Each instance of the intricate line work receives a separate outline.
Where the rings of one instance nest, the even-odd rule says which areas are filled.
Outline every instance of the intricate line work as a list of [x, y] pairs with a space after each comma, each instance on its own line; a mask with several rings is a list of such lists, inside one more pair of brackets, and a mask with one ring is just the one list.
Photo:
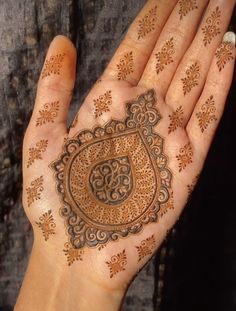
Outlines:
[[192, 163], [193, 152], [190, 143], [188, 143], [182, 148], [180, 148], [179, 155], [176, 156], [176, 157], [179, 162], [179, 172], [180, 172], [184, 169], [185, 169], [188, 164]]
[[43, 154], [46, 150], [48, 144], [48, 140], [42, 140], [38, 142], [37, 142], [35, 147], [29, 149], [29, 158], [27, 164], [27, 168], [34, 163], [34, 161], [38, 159], [42, 159], [42, 152]]
[[127, 257], [124, 249], [122, 252], [112, 256], [110, 261], [106, 261], [106, 265], [107, 264], [110, 271], [110, 278], [111, 278], [118, 273], [122, 271], [125, 271], [125, 267], [127, 264]]
[[199, 112], [197, 113], [196, 114], [197, 117], [199, 122], [199, 126], [201, 130], [202, 133], [206, 130], [210, 123], [214, 121], [217, 121], [217, 119], [215, 115], [216, 109], [214, 103], [215, 105], [215, 102], [212, 95], [207, 100], [201, 107]]
[[61, 156], [50, 166], [54, 169], [58, 192], [62, 202], [60, 213], [64, 218], [69, 241], [74, 248], [91, 247], [99, 246], [123, 237], [140, 232], [144, 225], [158, 220], [162, 205], [169, 201], [172, 175], [167, 166], [167, 159], [163, 150], [163, 139], [153, 130], [161, 118], [156, 106], [155, 92], [151, 89], [126, 105], [127, 117], [122, 121], [112, 120], [102, 127], [95, 127], [94, 129], [81, 131], [73, 138], [67, 140]]
[[190, 197], [196, 185], [200, 175], [198, 173], [198, 176], [197, 174], [190, 185], [187, 185], [188, 193], [188, 197]]
[[76, 261], [82, 261], [82, 257], [84, 253], [84, 251], [82, 250], [76, 249], [71, 246], [70, 243], [66, 242], [64, 246], [65, 247], [63, 251], [65, 254], [67, 258], [67, 262], [69, 266], [73, 264]]
[[170, 120], [170, 124], [168, 128], [168, 134], [175, 131], [178, 127], [182, 127], [183, 125], [184, 116], [184, 112], [182, 106], [180, 106], [170, 115], [169, 116]]
[[52, 215], [52, 211], [50, 209], [49, 211], [44, 213], [39, 219], [39, 222], [36, 222], [36, 223], [39, 227], [42, 230], [45, 241], [47, 241], [49, 238], [49, 236], [55, 234], [55, 230], [56, 225], [54, 221], [54, 219]]
[[59, 108], [59, 101], [55, 101], [57, 102], [53, 102], [44, 104], [44, 109], [39, 111], [39, 116], [36, 121], [36, 126], [40, 126], [46, 123], [53, 123], [55, 118], [57, 117]]
[[161, 206], [160, 215], [161, 217], [166, 214], [169, 210], [173, 210], [174, 208], [174, 202], [173, 195], [173, 191], [170, 191], [170, 197], [168, 201], [166, 203]]
[[61, 54], [59, 54], [51, 56], [48, 60], [45, 61], [44, 67], [42, 73], [42, 79], [53, 74], [56, 75], [60, 75], [60, 72], [62, 67], [62, 63], [64, 59], [65, 55], [65, 53]]
[[40, 177], [31, 182], [31, 183], [30, 187], [26, 188], [27, 198], [27, 202], [29, 207], [33, 202], [34, 204], [35, 200], [39, 200], [41, 197], [41, 192], [44, 190], [43, 185], [43, 176], [40, 176]]
[[175, 52], [174, 47], [173, 37], [165, 43], [161, 49], [156, 55], [156, 59], [157, 61], [156, 66], [156, 70], [157, 74], [164, 70], [165, 66], [166, 66], [174, 61], [172, 56], [174, 53]]
[[120, 62], [117, 66], [118, 70], [118, 80], [125, 80], [127, 76], [134, 72], [133, 70], [134, 66], [133, 53], [132, 51], [123, 56], [120, 60]]
[[195, 9], [198, 9], [197, 2], [196, 4], [196, 0], [183, 0], [179, 1], [180, 8], [179, 11], [180, 19], [182, 20], [184, 16], [185, 16], [191, 11]]
[[196, 62], [190, 66], [186, 71], [186, 77], [181, 79], [181, 80], [183, 83], [183, 89], [184, 95], [185, 95], [191, 91], [193, 87], [198, 86], [199, 82], [200, 74], [200, 67], [198, 63]]
[[211, 16], [206, 19], [206, 24], [202, 29], [204, 36], [203, 41], [205, 46], [206, 46], [211, 43], [212, 39], [222, 32], [219, 26], [221, 22], [221, 12], [218, 6], [217, 6], [215, 10], [212, 12]]
[[110, 111], [109, 107], [112, 103], [112, 100], [111, 91], [106, 91], [104, 95], [99, 96], [99, 98], [94, 100], [95, 112], [95, 118], [99, 117], [100, 116], [105, 112]]
[[147, 256], [152, 255], [153, 251], [155, 247], [155, 239], [153, 234], [152, 236], [151, 236], [144, 240], [142, 240], [140, 246], [136, 246], [138, 253], [138, 261], [140, 261]]
[[217, 59], [217, 61], [216, 63], [218, 67], [219, 71], [220, 71], [225, 67], [226, 63], [232, 60], [234, 60], [233, 54], [233, 50], [234, 48], [232, 44], [233, 43], [227, 42], [223, 42], [219, 47], [216, 52], [215, 55]]
[[155, 30], [155, 28], [157, 20], [157, 6], [153, 7], [155, 8], [150, 9], [148, 13], [144, 16], [144, 18], [139, 21], [138, 35], [138, 39], [142, 39], [148, 34]]

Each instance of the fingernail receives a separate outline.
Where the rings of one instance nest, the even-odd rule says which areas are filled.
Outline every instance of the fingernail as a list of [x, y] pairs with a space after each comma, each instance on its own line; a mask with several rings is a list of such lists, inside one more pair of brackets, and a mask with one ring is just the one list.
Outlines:
[[235, 33], [230, 31], [231, 32], [226, 32], [223, 38], [223, 42], [229, 42], [233, 45], [235, 46], [236, 41], [236, 37]]

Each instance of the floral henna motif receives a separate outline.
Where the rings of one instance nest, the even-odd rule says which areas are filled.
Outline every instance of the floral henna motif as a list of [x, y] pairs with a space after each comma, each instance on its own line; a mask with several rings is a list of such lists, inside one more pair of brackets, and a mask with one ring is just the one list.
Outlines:
[[185, 169], [188, 164], [192, 163], [193, 152], [190, 143], [189, 143], [184, 146], [184, 147], [180, 149], [179, 155], [176, 156], [176, 157], [179, 162], [179, 172], [180, 172], [184, 169]]
[[160, 52], [157, 53], [156, 56], [157, 61], [156, 66], [156, 70], [157, 74], [164, 70], [165, 66], [166, 66], [174, 61], [173, 60], [172, 56], [174, 53], [175, 52], [174, 49], [173, 36], [171, 39], [164, 44]]
[[29, 158], [27, 164], [27, 168], [34, 163], [34, 161], [38, 159], [42, 159], [42, 152], [43, 154], [46, 150], [48, 144], [48, 140], [42, 140], [38, 142], [37, 142], [35, 147], [29, 149]]
[[55, 234], [55, 230], [56, 225], [54, 221], [54, 219], [52, 215], [52, 211], [50, 209], [49, 211], [44, 213], [39, 219], [39, 222], [36, 222], [36, 223], [39, 227], [42, 230], [45, 241], [47, 241], [49, 238], [49, 236]]
[[65, 56], [65, 53], [61, 54], [59, 54], [51, 56], [48, 60], [45, 61], [44, 67], [42, 73], [42, 79], [53, 74], [56, 75], [60, 75], [60, 72], [62, 67], [62, 63]]
[[180, 19], [182, 20], [184, 16], [185, 16], [191, 11], [195, 9], [199, 9], [198, 8], [196, 1], [197, 0], [180, 0], [179, 3], [180, 7], [179, 11]]
[[125, 80], [127, 76], [134, 72], [133, 70], [134, 66], [133, 53], [132, 51], [123, 56], [120, 60], [120, 62], [117, 66], [118, 70], [118, 80]]
[[140, 261], [145, 257], [153, 254], [153, 251], [155, 247], [155, 240], [154, 235], [153, 235], [142, 241], [141, 242], [140, 246], [136, 246], [138, 253], [138, 257], [139, 255], [138, 261]]
[[112, 100], [111, 91], [106, 91], [104, 95], [99, 96], [99, 98], [94, 100], [95, 112], [95, 118], [96, 118], [102, 115], [104, 111], [105, 112], [110, 111], [109, 107], [112, 103]]
[[233, 50], [234, 48], [232, 44], [233, 43], [227, 42], [223, 42], [219, 47], [216, 52], [215, 55], [217, 59], [217, 61], [216, 63], [218, 67], [219, 71], [220, 71], [225, 67], [226, 63], [232, 60], [234, 60], [233, 54]]
[[70, 243], [66, 242], [64, 246], [66, 248], [63, 251], [67, 257], [67, 262], [69, 266], [73, 264], [76, 261], [82, 261], [82, 257], [84, 253], [84, 251], [82, 250], [76, 249], [71, 246]]
[[148, 13], [144, 16], [144, 18], [139, 21], [138, 35], [138, 39], [142, 39], [148, 34], [155, 30], [155, 27], [157, 19], [157, 6], [153, 7], [155, 8], [150, 9]]
[[185, 95], [191, 91], [193, 87], [198, 86], [199, 82], [200, 74], [200, 67], [198, 63], [196, 62], [190, 66], [186, 71], [186, 77], [181, 79], [181, 80], [183, 83], [183, 89], [184, 95]]
[[122, 252], [112, 256], [110, 261], [106, 261], [106, 265], [107, 264], [110, 271], [110, 278], [111, 278], [116, 274], [122, 271], [125, 271], [125, 267], [127, 264], [127, 257], [124, 249]]
[[196, 115], [198, 119], [200, 128], [202, 133], [206, 130], [210, 123], [214, 121], [217, 121], [217, 119], [215, 115], [216, 109], [214, 105], [215, 103], [212, 94], [202, 106], [201, 105], [200, 112], [196, 113]]
[[168, 134], [175, 131], [178, 127], [182, 127], [183, 125], [184, 116], [184, 112], [182, 106], [180, 106], [170, 115], [169, 116], [170, 120], [170, 124], [168, 128]]
[[217, 35], [221, 33], [221, 30], [219, 26], [221, 22], [221, 12], [218, 6], [217, 6], [215, 10], [212, 12], [211, 16], [206, 19], [206, 24], [202, 29], [204, 36], [203, 41], [205, 46], [207, 46], [207, 44], [210, 44], [213, 38], [217, 36]]
[[39, 111], [39, 116], [36, 121], [36, 126], [40, 126], [46, 123], [53, 123], [55, 118], [57, 117], [59, 108], [59, 101], [57, 101], [55, 102], [47, 103], [44, 105], [44, 109]]
[[40, 177], [31, 182], [30, 187], [26, 188], [27, 197], [27, 201], [28, 207], [33, 203], [36, 201], [34, 200], [39, 200], [41, 197], [41, 192], [42, 192], [44, 188], [43, 187], [43, 176], [40, 176]]

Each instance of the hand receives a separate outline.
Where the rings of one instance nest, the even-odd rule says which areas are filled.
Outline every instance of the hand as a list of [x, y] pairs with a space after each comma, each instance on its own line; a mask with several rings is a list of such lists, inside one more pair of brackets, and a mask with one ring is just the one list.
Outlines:
[[[75, 80], [76, 51], [71, 42], [63, 36], [56, 37], [50, 46], [39, 81], [34, 111], [24, 139], [23, 165], [24, 185], [23, 203], [27, 215], [33, 226], [35, 242], [27, 275], [16, 307], [23, 306], [27, 291], [31, 291], [24, 309], [47, 310], [48, 300], [52, 303], [49, 310], [65, 310], [64, 303], [69, 310], [105, 310], [115, 310], [119, 308], [123, 296], [131, 280], [159, 247], [166, 235], [179, 217], [196, 183], [224, 108], [234, 69], [235, 49], [232, 43], [235, 38], [233, 34], [227, 36], [231, 42], [222, 42], [223, 35], [227, 29], [234, 6], [234, 0], [224, 1], [155, 1], [148, 2], [133, 23], [108, 66], [86, 98], [68, 132], [67, 125], [67, 115]], [[41, 298], [37, 290], [40, 285]]]

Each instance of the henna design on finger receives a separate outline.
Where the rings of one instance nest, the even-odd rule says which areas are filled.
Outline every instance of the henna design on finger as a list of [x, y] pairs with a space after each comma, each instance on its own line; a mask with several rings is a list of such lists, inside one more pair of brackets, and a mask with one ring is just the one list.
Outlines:
[[57, 101], [53, 102], [44, 104], [44, 108], [43, 110], [39, 110], [39, 116], [36, 121], [36, 126], [41, 126], [46, 123], [54, 123], [54, 119], [57, 117], [59, 108], [59, 101]]
[[175, 51], [174, 48], [173, 37], [165, 43], [161, 49], [156, 55], [156, 59], [157, 61], [156, 66], [156, 70], [157, 74], [164, 70], [165, 66], [173, 62], [173, 58], [172, 55], [173, 55]]
[[144, 240], [142, 240], [140, 245], [138, 246], [136, 246], [138, 253], [138, 262], [140, 262], [145, 257], [153, 254], [153, 251], [155, 247], [155, 240], [154, 233], [153, 235]]
[[54, 235], [55, 233], [55, 229], [56, 225], [54, 221], [54, 219], [52, 215], [52, 211], [50, 209], [49, 211], [44, 213], [40, 218], [39, 216], [39, 222], [36, 222], [36, 223], [42, 231], [45, 241], [47, 241], [48, 240], [50, 235]]
[[150, 9], [148, 13], [145, 15], [143, 19], [139, 20], [138, 37], [139, 40], [144, 38], [148, 34], [155, 30], [156, 23], [157, 21], [157, 6], [153, 7], [155, 8]]
[[218, 5], [217, 7], [216, 7], [216, 8], [206, 20], [206, 24], [202, 29], [204, 36], [203, 41], [205, 46], [206, 46], [211, 43], [212, 39], [222, 32], [219, 26], [221, 22], [221, 12]]
[[112, 103], [112, 99], [111, 92], [110, 90], [101, 95], [100, 95], [98, 99], [93, 100], [95, 108], [95, 118], [99, 117], [100, 116], [105, 112], [106, 112], [110, 111], [109, 107]]
[[178, 127], [183, 127], [184, 116], [184, 112], [182, 106], [178, 106], [180, 107], [177, 107], [176, 111], [175, 111], [170, 115], [169, 116], [170, 120], [170, 124], [168, 128], [168, 134], [175, 131]]
[[182, 148], [180, 148], [179, 153], [176, 157], [179, 162], [179, 172], [180, 172], [187, 167], [188, 164], [192, 163], [193, 151], [190, 143], [188, 143]]
[[133, 70], [134, 66], [133, 53], [132, 51], [123, 56], [120, 60], [120, 62], [117, 66], [118, 70], [118, 80], [125, 80], [127, 76], [134, 72]]
[[191, 195], [196, 185], [200, 175], [201, 174], [197, 174], [190, 185], [187, 185], [188, 193], [188, 200]]
[[43, 176], [40, 176], [40, 177], [31, 182], [30, 187], [26, 188], [27, 197], [27, 201], [28, 207], [37, 200], [41, 199], [41, 194], [44, 189], [43, 186]]
[[110, 271], [110, 278], [113, 278], [113, 276], [122, 271], [125, 271], [125, 267], [127, 264], [127, 257], [124, 249], [122, 252], [112, 256], [110, 261], [106, 261], [106, 265], [107, 264]]
[[201, 107], [199, 112], [196, 113], [196, 115], [198, 119], [200, 128], [202, 133], [206, 130], [210, 123], [214, 121], [217, 121], [217, 119], [215, 115], [216, 110], [215, 106], [215, 102], [213, 98], [213, 95], [211, 95], [207, 100]]
[[233, 53], [234, 48], [231, 42], [223, 42], [218, 48], [215, 54], [216, 58], [217, 58], [217, 62], [216, 63], [218, 67], [219, 71], [219, 72], [225, 67], [226, 63], [232, 60], [234, 60]]
[[75, 261], [81, 261], [83, 260], [82, 255], [83, 257], [84, 251], [82, 250], [76, 249], [72, 247], [70, 243], [66, 242], [64, 246], [65, 247], [63, 251], [67, 258], [67, 262], [70, 267]]
[[180, 8], [179, 10], [180, 20], [182, 20], [184, 16], [185, 16], [191, 11], [195, 9], [199, 9], [198, 8], [196, 1], [197, 0], [180, 0], [179, 2]]
[[34, 163], [34, 161], [38, 159], [42, 159], [42, 153], [44, 153], [45, 152], [48, 145], [48, 140], [40, 140], [40, 141], [36, 143], [36, 147], [30, 148], [29, 151], [29, 158], [27, 164], [27, 168]]
[[195, 63], [188, 67], [186, 71], [186, 77], [181, 79], [181, 80], [183, 83], [183, 89], [184, 95], [185, 95], [191, 91], [193, 87], [197, 86], [199, 85], [200, 71], [200, 66], [197, 61]]
[[43, 70], [42, 71], [42, 79], [49, 76], [53, 74], [56, 75], [60, 75], [60, 72], [62, 67], [62, 63], [64, 59], [65, 55], [65, 53], [61, 53], [63, 54], [52, 55], [49, 59], [46, 59]]

